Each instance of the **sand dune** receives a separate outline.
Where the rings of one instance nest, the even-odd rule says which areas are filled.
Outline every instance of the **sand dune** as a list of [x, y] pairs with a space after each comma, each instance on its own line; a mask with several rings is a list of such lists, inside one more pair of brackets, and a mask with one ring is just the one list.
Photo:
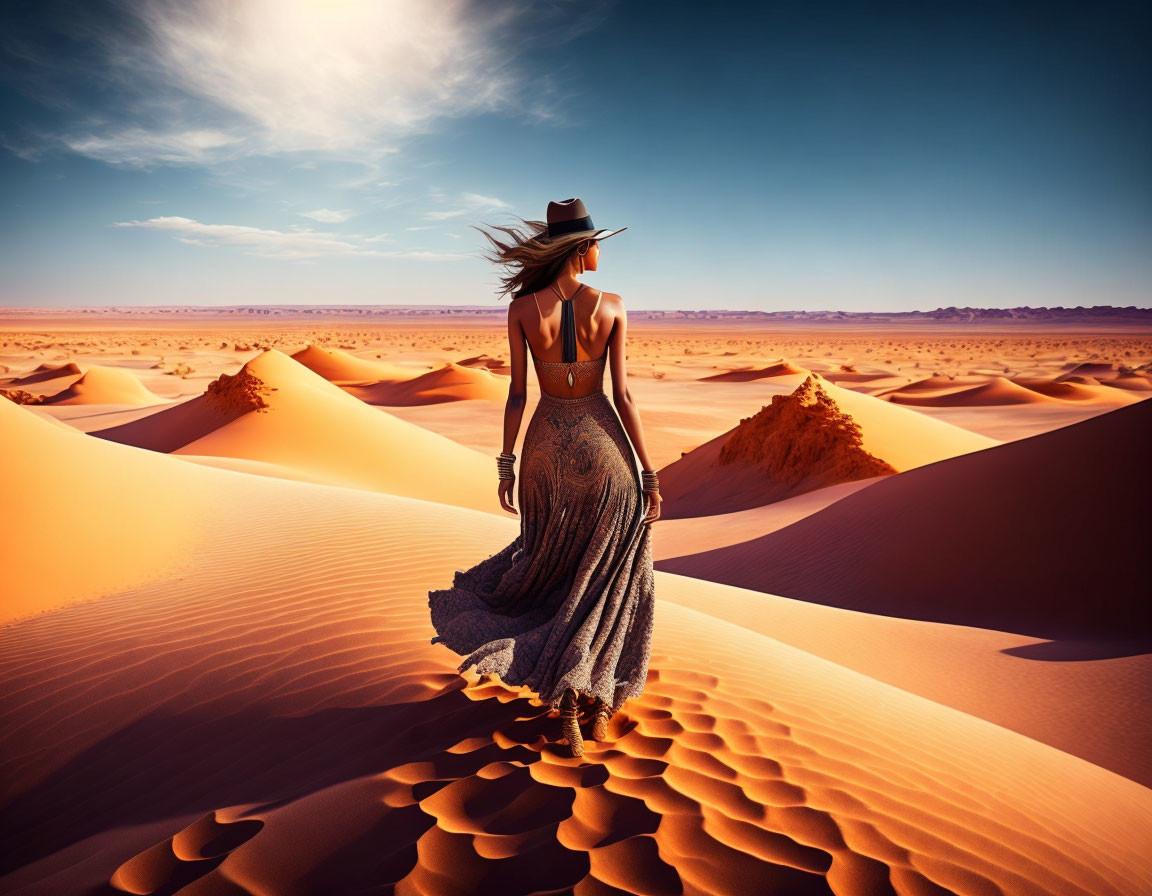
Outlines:
[[100, 438], [161, 452], [172, 452], [248, 414], [268, 407], [267, 397], [274, 394], [245, 366], [234, 375], [224, 374], [210, 384], [204, 393], [150, 414], [112, 427], [91, 430], [92, 434]]
[[1101, 404], [1121, 404], [1140, 400], [1142, 396], [1125, 390], [1113, 388], [1111, 380], [1107, 385], [1089, 376], [1077, 375], [1056, 379], [1020, 379], [1016, 381], [1031, 391], [1055, 400], [1096, 403]]
[[699, 378], [702, 381], [725, 382], [745, 382], [780, 376], [808, 375], [808, 370], [782, 358], [777, 362], [760, 367], [741, 368]]
[[206, 472], [191, 467], [188, 476], [174, 470], [170, 458], [97, 440], [7, 401], [0, 401], [0, 474], [3, 478], [3, 513], [0, 517], [0, 574], [3, 580], [0, 620], [40, 611], [62, 602], [85, 599], [151, 579], [180, 566], [197, 551], [205, 516], [219, 512], [203, 489]]
[[[216, 507], [243, 506], [245, 514], [224, 513], [181, 575], [10, 624], [3, 629], [0, 753], [6, 813], [20, 820], [20, 849], [5, 851], [2, 888], [77, 893], [109, 885], [131, 892], [242, 892], [359, 891], [557, 892], [732, 893], [1139, 893], [1152, 887], [1144, 834], [1152, 823], [1152, 791], [1074, 756], [688, 607], [660, 601], [648, 688], [611, 722], [608, 740], [575, 761], [555, 739], [556, 721], [495, 681], [462, 689], [450, 651], [431, 645], [424, 590], [504, 545], [515, 521], [427, 502], [210, 470], [152, 454], [178, 480], [197, 470]], [[71, 460], [93, 472], [85, 436]], [[143, 538], [143, 520], [123, 531]], [[671, 577], [658, 573], [657, 594]]]
[[1107, 381], [1110, 387], [1138, 391], [1152, 391], [1152, 378], [1145, 374], [1141, 374], [1129, 371], [1120, 373], [1114, 379]]
[[790, 394], [773, 396], [770, 404], [723, 436], [721, 443], [715, 440], [661, 471], [662, 514], [667, 520], [743, 510], [832, 485], [894, 473], [896, 469], [862, 449], [859, 427], [836, 406], [816, 376], [809, 376]]
[[[1147, 462], [1149, 341], [1145, 330], [1035, 331], [976, 321], [892, 330], [891, 326], [630, 317], [630, 364], [649, 442], [661, 466], [801, 384], [809, 371], [861, 432], [860, 447], [902, 473], [845, 483], [745, 511], [656, 523], [654, 554], [747, 576], [812, 587], [809, 602], [658, 571], [656, 628], [648, 690], [613, 720], [608, 739], [573, 761], [557, 738], [558, 720], [494, 680], [462, 688], [452, 652], [431, 644], [425, 593], [516, 538], [518, 519], [459, 505], [465, 479], [494, 494], [500, 410], [487, 402], [431, 403], [505, 376], [506, 329], [501, 315], [372, 317], [351, 308], [304, 316], [289, 307], [204, 313], [67, 313], [13, 318], [0, 343], [2, 365], [50, 374], [25, 388], [37, 397], [61, 391], [93, 364], [134, 370], [148, 390], [190, 400], [162, 408], [0, 404], [0, 621], [0, 804], [10, 824], [0, 870], [0, 892], [50, 896], [77, 893], [606, 893], [1129, 896], [1152, 892], [1152, 766], [1146, 609]], [[1030, 403], [903, 406], [862, 393], [1005, 390], [1000, 375], [1018, 388], [1047, 383], [1053, 393]], [[1103, 411], [1087, 423], [1004, 446], [933, 417], [1011, 439]], [[347, 393], [394, 386], [409, 404], [386, 413]], [[77, 433], [116, 422], [119, 436], [178, 454], [144, 450]], [[1035, 633], [1045, 621], [1060, 640], [977, 627], [985, 619]], [[709, 383], [720, 361], [754, 377]], [[259, 348], [307, 346], [306, 365]], [[941, 623], [879, 614], [951, 614]], [[481, 463], [467, 450], [426, 430], [484, 449]], [[872, 613], [823, 605], [842, 596]], [[777, 353], [795, 367], [765, 375]]]
[[859, 612], [712, 583], [705, 586], [688, 576], [661, 577], [661, 598], [742, 626], [903, 689], [1003, 726], [1152, 787], [1152, 757], [1146, 747], [1152, 737], [1152, 708], [1145, 697], [1152, 670], [1152, 639], [1059, 642], [968, 626], [929, 622]]
[[502, 513], [496, 496], [494, 460], [437, 434], [370, 407], [277, 350], [267, 350], [248, 362], [234, 377], [224, 376], [206, 394], [154, 415], [92, 434], [107, 439], [173, 453], [246, 459], [289, 468], [311, 479]]
[[4, 378], [0, 383], [0, 390], [8, 399], [21, 404], [41, 404], [49, 398], [77, 381], [83, 374], [82, 367], [72, 362], [54, 367], [44, 363], [25, 376]]
[[[733, 429], [709, 441], [659, 471], [663, 497], [662, 514], [669, 519], [714, 515], [749, 509], [832, 484], [879, 475], [886, 469], [898, 471], [999, 444], [994, 440], [830, 383], [818, 374], [810, 374], [796, 389], [818, 389], [836, 409], [822, 413], [819, 420], [807, 420], [811, 415], [781, 417], [771, 404]], [[860, 429], [850, 433], [836, 422], [846, 415]], [[777, 459], [774, 465], [755, 462], [757, 451]], [[800, 446], [799, 440], [806, 431], [813, 434]], [[787, 409], [788, 402], [776, 406]]]
[[[290, 357], [326, 379], [345, 388], [348, 393], [369, 404], [383, 406], [413, 406], [472, 399], [503, 400], [507, 395], [507, 381], [494, 376], [484, 362], [471, 365], [444, 362], [428, 372], [417, 372], [399, 365], [368, 361], [338, 350], [311, 345]], [[487, 356], [469, 359], [478, 363]]]
[[978, 385], [944, 388], [937, 390], [924, 389], [922, 382], [918, 388], [909, 390], [899, 389], [885, 391], [882, 396], [890, 402], [902, 404], [941, 407], [1029, 404], [1042, 403], [1051, 399], [1037, 391], [1032, 390], [1002, 376], [994, 376], [988, 381]]
[[[940, 393], [978, 385], [986, 381], [986, 377], [978, 375], [967, 375], [956, 378], [934, 374], [903, 385], [895, 389], [885, 391], [890, 392], [899, 392], [905, 395], [921, 393]], [[886, 393], [876, 393], [880, 395]]]
[[1116, 375], [1116, 371], [1111, 363], [1087, 362], [1070, 362], [1064, 366], [1064, 372], [1060, 377], [1070, 377], [1080, 375], [1088, 376], [1098, 379], [1110, 379]]
[[783, 530], [739, 545], [658, 562], [659, 569], [813, 602], [889, 615], [976, 626], [1051, 638], [1134, 637], [1152, 633], [1152, 616], [1144, 596], [1152, 592], [1152, 569], [1135, 561], [1146, 553], [1147, 510], [1152, 504], [1152, 466], [1147, 462], [1146, 435], [1152, 428], [1152, 402], [1142, 401], [1061, 429], [889, 477]]
[[714, 515], [675, 519], [662, 516], [656, 523], [652, 547], [653, 559], [661, 559], [687, 555], [743, 542], [781, 529], [833, 504], [844, 497], [883, 479], [883, 476], [816, 489], [797, 496], [746, 510]]
[[331, 382], [339, 384], [352, 384], [373, 383], [381, 381], [400, 381], [412, 376], [411, 370], [394, 364], [360, 358], [339, 349], [332, 349], [310, 344], [305, 348], [290, 355], [294, 360]]
[[496, 376], [485, 367], [471, 367], [451, 362], [445, 362], [429, 372], [397, 382], [383, 382], [370, 385], [345, 386], [347, 392], [369, 404], [384, 406], [408, 406], [425, 405], [464, 400], [505, 401], [508, 394], [508, 382], [506, 378]]
[[146, 406], [164, 403], [164, 399], [149, 391], [133, 373], [118, 368], [93, 365], [84, 374], [63, 390], [45, 399], [45, 404], [69, 405], [74, 404], [108, 404], [138, 406]]
[[29, 385], [57, 379], [64, 377], [80, 377], [84, 371], [76, 364], [72, 362], [54, 367], [45, 363], [41, 364], [30, 373], [13, 379], [11, 383], [15, 385]]
[[821, 376], [821, 385], [841, 410], [861, 427], [863, 449], [875, 456], [882, 458], [898, 471], [904, 471], [945, 459], [995, 446], [1001, 442], [945, 422], [826, 381]]

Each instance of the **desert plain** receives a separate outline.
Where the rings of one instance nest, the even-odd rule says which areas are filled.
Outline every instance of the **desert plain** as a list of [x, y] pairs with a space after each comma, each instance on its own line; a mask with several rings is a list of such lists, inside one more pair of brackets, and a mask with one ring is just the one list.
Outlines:
[[[0, 892], [16, 894], [735, 894], [1030, 894], [1136, 896], [1152, 892], [1152, 574], [1148, 563], [1152, 501], [1152, 318], [1148, 313], [984, 318], [865, 315], [821, 318], [638, 312], [629, 317], [628, 377], [666, 500], [652, 531], [658, 613], [647, 690], [612, 719], [608, 737], [575, 760], [558, 739], [558, 723], [530, 693], [456, 670], [457, 656], [431, 642], [426, 593], [515, 539], [520, 522], [498, 506], [495, 468], [510, 377], [503, 309], [157, 308], [0, 309], [0, 645], [0, 789], [6, 837]], [[522, 435], [539, 392], [531, 369]]]

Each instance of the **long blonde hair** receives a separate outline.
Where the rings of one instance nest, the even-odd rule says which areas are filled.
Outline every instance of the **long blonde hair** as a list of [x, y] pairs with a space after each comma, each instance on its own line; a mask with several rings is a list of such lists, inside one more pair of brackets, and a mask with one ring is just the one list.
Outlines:
[[514, 298], [540, 290], [557, 279], [580, 244], [589, 240], [587, 235], [569, 235], [547, 236], [547, 222], [519, 218], [527, 230], [522, 230], [514, 226], [489, 225], [512, 239], [506, 243], [475, 226], [492, 244], [495, 254], [482, 257], [510, 270], [501, 279], [497, 295], [502, 297], [512, 292]]

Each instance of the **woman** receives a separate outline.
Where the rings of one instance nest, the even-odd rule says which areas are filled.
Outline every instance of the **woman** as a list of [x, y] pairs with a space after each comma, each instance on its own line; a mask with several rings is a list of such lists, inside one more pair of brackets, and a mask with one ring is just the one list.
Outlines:
[[[521, 510], [521, 532], [511, 544], [467, 571], [456, 571], [452, 588], [428, 592], [431, 619], [439, 641], [465, 657], [460, 672], [476, 663], [478, 673], [497, 673], [506, 684], [527, 686], [561, 714], [561, 727], [574, 756], [583, 756], [584, 744], [579, 722], [580, 701], [591, 705], [593, 739], [604, 740], [611, 714], [643, 691], [649, 662], [654, 596], [649, 524], [659, 517], [660, 498], [657, 476], [646, 451], [639, 416], [626, 384], [626, 314], [620, 296], [587, 288], [576, 277], [598, 267], [599, 242], [619, 232], [595, 229], [580, 198], [548, 203], [546, 221], [523, 221], [530, 231], [496, 227], [513, 240], [507, 244], [485, 233], [497, 252], [490, 260], [514, 269], [501, 283], [504, 293], [515, 293], [507, 314], [512, 377], [504, 418], [503, 453], [497, 457], [498, 492], [502, 507], [511, 512], [513, 488]], [[526, 401], [527, 356], [532, 356], [541, 394], [525, 433], [517, 488], [513, 452]], [[611, 359], [613, 404], [603, 390], [604, 366]]]

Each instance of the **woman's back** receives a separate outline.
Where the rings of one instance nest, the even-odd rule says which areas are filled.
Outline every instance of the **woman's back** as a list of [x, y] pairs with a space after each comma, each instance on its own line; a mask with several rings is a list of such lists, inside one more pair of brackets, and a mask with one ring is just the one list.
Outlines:
[[520, 322], [536, 372], [541, 391], [554, 396], [566, 398], [582, 397], [603, 390], [603, 378], [619, 300], [619, 296], [585, 288], [582, 283], [576, 294], [563, 300], [545, 290], [520, 297]]

